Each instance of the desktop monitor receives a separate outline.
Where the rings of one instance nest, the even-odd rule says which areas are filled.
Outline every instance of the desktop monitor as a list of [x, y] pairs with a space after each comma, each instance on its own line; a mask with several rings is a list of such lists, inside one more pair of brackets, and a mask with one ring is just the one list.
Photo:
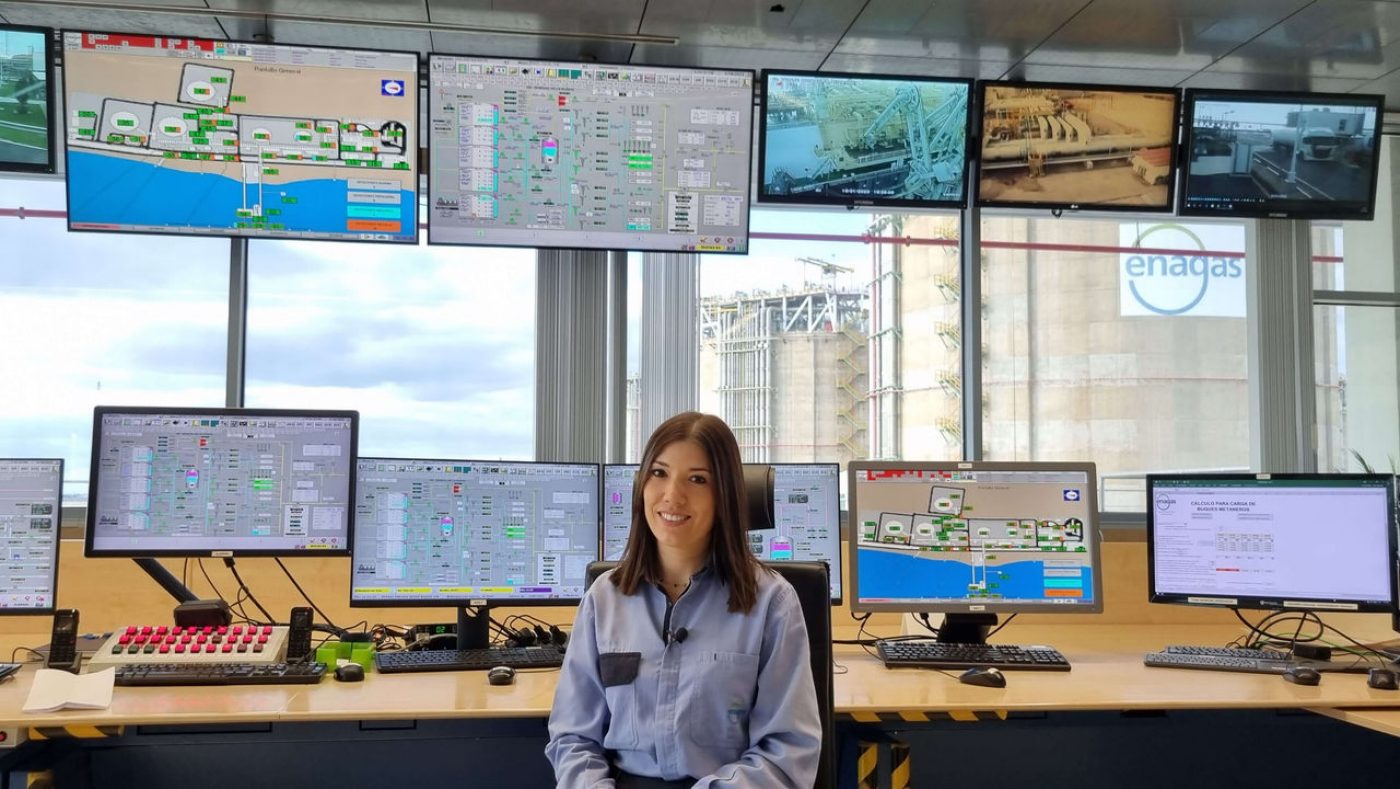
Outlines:
[[598, 464], [501, 461], [360, 458], [357, 462], [356, 532], [353, 551], [351, 606], [423, 606], [556, 605], [577, 603], [584, 595], [587, 564], [598, 559], [599, 499], [599, 468]]
[[758, 191], [758, 202], [783, 204], [961, 209], [966, 205], [967, 149], [971, 80], [918, 77], [767, 70], [763, 74]]
[[1384, 97], [1379, 95], [1246, 92], [1190, 89], [1186, 91], [1183, 154], [1183, 175], [1178, 213], [1195, 216], [1368, 220], [1373, 218], [1379, 156], [1380, 124]]
[[[824, 561], [830, 566], [831, 600], [835, 605], [842, 601], [839, 490], [839, 466], [835, 463], [776, 463], [771, 465], [774, 471], [773, 529], [750, 529], [749, 546], [756, 557], [765, 561]], [[621, 560], [630, 533], [634, 486], [640, 466], [636, 464], [609, 464], [604, 467], [603, 490], [603, 560], [614, 561]]]
[[429, 134], [429, 244], [447, 244], [727, 253], [747, 253], [754, 72], [444, 55], [430, 55], [428, 68]]
[[417, 242], [418, 102], [418, 57], [417, 53], [232, 42], [177, 37], [64, 31], [63, 35], [69, 229], [76, 230], [307, 240]]
[[55, 170], [53, 122], [53, 29], [0, 24], [0, 171], [51, 173]]
[[55, 609], [63, 472], [63, 461], [59, 459], [0, 459], [0, 543], [5, 553], [0, 559], [0, 614], [51, 614]]
[[1396, 600], [1394, 478], [1387, 475], [1322, 474], [1154, 474], [1147, 476], [1148, 521], [1147, 526], [1149, 600], [1156, 602], [1236, 608], [1390, 612]]
[[978, 206], [1141, 212], [1173, 210], [1179, 95], [1176, 89], [1065, 84], [981, 82], [981, 148], [977, 194]]
[[852, 612], [944, 612], [947, 616], [939, 635], [940, 640], [973, 643], [985, 640], [986, 629], [1002, 613], [1095, 613], [1102, 610], [1102, 582], [1099, 558], [1095, 467], [1092, 463], [990, 462], [853, 461], [849, 465], [848, 505], [850, 522]]
[[358, 412], [346, 411], [98, 406], [95, 411], [85, 550], [87, 556], [154, 557], [346, 555], [350, 552], [354, 477], [352, 465], [357, 452]]

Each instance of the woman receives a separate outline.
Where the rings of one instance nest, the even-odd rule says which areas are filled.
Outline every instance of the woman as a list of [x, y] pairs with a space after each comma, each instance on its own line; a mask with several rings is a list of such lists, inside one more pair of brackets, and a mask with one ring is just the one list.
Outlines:
[[728, 426], [717, 417], [688, 411], [665, 421], [649, 438], [633, 492], [631, 533], [620, 565], [594, 582], [580, 605], [553, 705], [547, 751], [560, 787], [812, 787], [822, 740], [805, 624], [795, 591], [784, 579], [761, 566], [748, 549], [745, 492], [738, 446]]

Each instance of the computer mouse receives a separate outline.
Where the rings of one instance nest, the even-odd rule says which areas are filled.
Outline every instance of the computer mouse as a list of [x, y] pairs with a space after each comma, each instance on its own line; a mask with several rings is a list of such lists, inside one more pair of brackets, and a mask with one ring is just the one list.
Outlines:
[[1288, 682], [1300, 685], [1316, 686], [1320, 683], [1321, 675], [1317, 670], [1307, 666], [1297, 665], [1299, 666], [1291, 666], [1284, 671], [1282, 676]]
[[338, 666], [333, 673], [336, 680], [344, 682], [356, 682], [363, 681], [364, 677], [364, 669], [360, 664], [351, 662]]
[[994, 667], [974, 667], [966, 670], [959, 677], [959, 681], [965, 684], [987, 687], [1001, 688], [1006, 686], [1006, 679], [1004, 674], [998, 669]]
[[489, 669], [487, 676], [489, 684], [494, 685], [509, 685], [513, 683], [516, 672], [514, 668], [507, 666], [497, 666]]
[[1373, 688], [1387, 690], [1395, 690], [1400, 689], [1400, 684], [1397, 683], [1397, 675], [1395, 671], [1384, 668], [1371, 668], [1368, 674], [1367, 686]]

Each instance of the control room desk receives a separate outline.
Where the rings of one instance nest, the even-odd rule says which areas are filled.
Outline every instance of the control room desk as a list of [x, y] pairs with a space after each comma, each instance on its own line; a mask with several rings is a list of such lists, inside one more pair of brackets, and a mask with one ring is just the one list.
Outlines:
[[[887, 669], [856, 647], [838, 647], [835, 701], [843, 743], [843, 777], [849, 782], [855, 740], [894, 737], [912, 744], [914, 786], [981, 777], [994, 769], [1006, 784], [1023, 779], [1049, 786], [1067, 783], [1150, 786], [1155, 775], [1164, 787], [1202, 769], [1219, 778], [1260, 776], [1258, 770], [1309, 752], [1327, 755], [1327, 777], [1349, 764], [1370, 775], [1400, 775], [1400, 737], [1400, 705], [1400, 692], [1368, 689], [1364, 675], [1327, 674], [1316, 688], [1291, 685], [1277, 676], [1146, 668], [1142, 653], [1170, 643], [1224, 644], [1240, 631], [1225, 626], [1089, 626], [1047, 628], [1012, 626], [1002, 635], [1021, 644], [1048, 643], [1062, 650], [1074, 666], [1071, 672], [1009, 672], [1006, 689], [967, 686], [937, 672]], [[369, 675], [363, 683], [231, 688], [117, 688], [110, 709], [25, 716], [21, 711], [34, 671], [30, 667], [0, 686], [0, 727], [55, 736], [0, 753], [6, 773], [51, 765], [99, 785], [219, 785], [210, 765], [229, 761], [275, 774], [273, 785], [315, 785], [315, 773], [332, 764], [396, 764], [393, 783], [452, 786], [549, 785], [548, 768], [540, 751], [558, 672], [521, 672], [513, 686], [489, 686], [481, 672]], [[460, 780], [464, 769], [483, 778], [480, 783]]]

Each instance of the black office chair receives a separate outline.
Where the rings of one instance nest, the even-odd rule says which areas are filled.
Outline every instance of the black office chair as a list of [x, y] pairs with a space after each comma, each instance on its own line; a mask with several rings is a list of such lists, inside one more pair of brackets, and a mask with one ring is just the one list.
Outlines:
[[[824, 562], [769, 561], [762, 563], [777, 572], [789, 582], [797, 593], [809, 638], [811, 662], [822, 728], [822, 742], [815, 789], [833, 789], [836, 785], [836, 746], [832, 660], [832, 635], [829, 568]], [[772, 507], [774, 479], [772, 467], [765, 464], [745, 464], [745, 481], [749, 500], [750, 529], [774, 528]], [[598, 561], [589, 564], [586, 573], [586, 583], [589, 587], [603, 573], [617, 566], [618, 562]]]

